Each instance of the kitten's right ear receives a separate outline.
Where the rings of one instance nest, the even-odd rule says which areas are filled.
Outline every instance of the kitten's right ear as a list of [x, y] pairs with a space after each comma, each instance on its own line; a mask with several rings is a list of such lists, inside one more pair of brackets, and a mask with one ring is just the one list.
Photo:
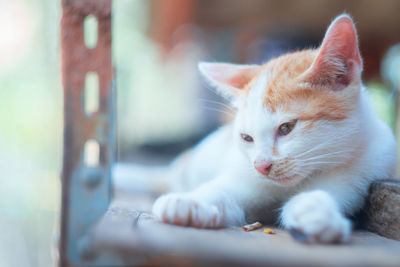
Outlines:
[[198, 66], [201, 73], [217, 90], [222, 96], [228, 98], [229, 100], [233, 100], [239, 96], [242, 90], [250, 81], [256, 74], [259, 69], [259, 65], [243, 65], [223, 63], [211, 63], [201, 62]]
[[359, 78], [362, 70], [362, 62], [358, 45], [358, 40], [355, 26], [351, 17], [347, 13], [339, 16], [332, 22], [327, 31], [318, 53], [312, 65], [308, 71], [306, 80], [311, 84], [317, 85], [330, 86], [333, 88], [338, 89], [348, 86], [355, 77]]

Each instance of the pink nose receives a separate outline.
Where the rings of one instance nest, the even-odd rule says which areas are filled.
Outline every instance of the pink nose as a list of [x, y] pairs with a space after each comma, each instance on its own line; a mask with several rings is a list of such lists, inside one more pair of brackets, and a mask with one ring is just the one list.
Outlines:
[[272, 166], [272, 162], [269, 160], [261, 159], [263, 160], [257, 160], [254, 162], [254, 166], [257, 171], [263, 175], [268, 175], [270, 171]]

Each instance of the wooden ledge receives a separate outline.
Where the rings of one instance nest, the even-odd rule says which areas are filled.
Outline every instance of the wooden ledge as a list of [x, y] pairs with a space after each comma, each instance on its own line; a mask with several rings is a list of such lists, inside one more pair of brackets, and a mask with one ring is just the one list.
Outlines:
[[[154, 220], [149, 212], [153, 198], [143, 195], [136, 195], [133, 199], [131, 194], [129, 199], [116, 199], [108, 212], [98, 224], [91, 235], [92, 249], [99, 255], [108, 255], [112, 258], [121, 259], [121, 265], [143, 264], [147, 266], [193, 266], [210, 265], [259, 266], [263, 265], [312, 266], [398, 266], [400, 259], [400, 242], [366, 231], [354, 231], [348, 244], [334, 245], [307, 245], [296, 242], [286, 231], [274, 228], [277, 234], [273, 235], [264, 233], [262, 229], [250, 232], [243, 231], [240, 227], [216, 230], [209, 230], [179, 227], [160, 223]], [[368, 229], [383, 235], [393, 238], [399, 238], [400, 192], [400, 186], [398, 182], [386, 181], [372, 184], [369, 200]]]

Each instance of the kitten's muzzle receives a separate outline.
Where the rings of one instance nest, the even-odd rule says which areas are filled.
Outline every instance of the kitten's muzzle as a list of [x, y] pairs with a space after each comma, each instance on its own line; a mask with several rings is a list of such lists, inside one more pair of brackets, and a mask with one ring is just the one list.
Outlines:
[[261, 174], [264, 175], [268, 175], [270, 173], [272, 166], [272, 161], [265, 159], [255, 160], [254, 165], [255, 169]]

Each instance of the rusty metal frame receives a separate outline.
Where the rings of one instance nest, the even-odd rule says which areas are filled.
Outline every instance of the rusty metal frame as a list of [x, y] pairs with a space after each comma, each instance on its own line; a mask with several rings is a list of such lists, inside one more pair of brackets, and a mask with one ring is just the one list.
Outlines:
[[[59, 261], [60, 266], [87, 266], [96, 265], [100, 262], [90, 250], [90, 229], [107, 210], [111, 197], [111, 167], [114, 161], [115, 149], [115, 91], [113, 79], [113, 71], [111, 55], [111, 26], [112, 0], [62, 0], [61, 40], [62, 54], [62, 73], [64, 92], [64, 142], [62, 180], [62, 198]], [[99, 80], [99, 101], [98, 110], [89, 116], [84, 111], [84, 101], [85, 77], [88, 72], [94, 72], [98, 74]], [[83, 24], [85, 17], [91, 14], [98, 20], [98, 37], [97, 44], [94, 48], [90, 49], [85, 46]], [[94, 140], [100, 145], [99, 164], [95, 166], [84, 166], [84, 151], [85, 143], [89, 140]]]

